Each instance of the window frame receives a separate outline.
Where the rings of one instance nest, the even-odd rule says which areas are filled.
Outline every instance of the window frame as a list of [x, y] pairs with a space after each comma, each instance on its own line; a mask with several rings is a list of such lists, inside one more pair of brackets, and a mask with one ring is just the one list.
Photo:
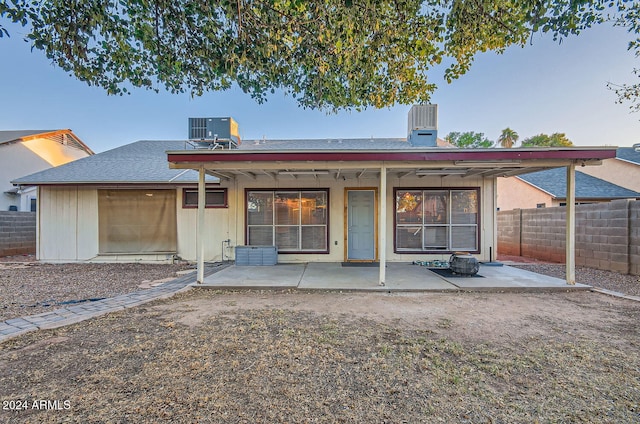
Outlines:
[[[330, 254], [330, 248], [330, 188], [324, 188], [245, 188], [244, 209], [245, 216], [244, 223], [245, 234], [244, 235], [244, 244], [249, 246], [249, 219], [248, 200], [250, 192], [254, 192], [273, 193], [273, 196], [280, 192], [285, 193], [297, 192], [300, 198], [301, 193], [318, 192], [324, 193], [326, 197], [326, 220], [325, 224], [302, 224], [302, 220], [296, 226], [300, 229], [299, 240], [300, 240], [303, 227], [317, 227], [326, 226], [325, 237], [325, 243], [326, 249], [302, 250], [281, 250], [278, 247], [278, 254]], [[262, 226], [274, 228], [272, 239], [275, 246], [275, 226], [276, 212], [274, 207], [272, 214], [272, 225], [261, 224]]]
[[[480, 187], [394, 187], [392, 200], [393, 204], [393, 235], [394, 253], [399, 254], [448, 254], [460, 251], [477, 254], [480, 253], [482, 217], [481, 210], [481, 191]], [[425, 223], [423, 217], [421, 223], [412, 224], [414, 226], [420, 226], [422, 229], [428, 226], [435, 227], [445, 227], [447, 235], [447, 245], [445, 249], [419, 249], [421, 250], [399, 248], [398, 245], [397, 199], [398, 193], [405, 191], [421, 191], [423, 198], [425, 192], [447, 191], [448, 199], [451, 199], [451, 193], [455, 191], [475, 191], [477, 200], [476, 224], [453, 224], [448, 218], [446, 223], [435, 225]], [[476, 249], [472, 250], [467, 250], [456, 248], [452, 248], [451, 232], [452, 228], [459, 227], [470, 226], [475, 225], [476, 229]], [[450, 202], [447, 206], [448, 217], [452, 217], [451, 205]]]
[[[228, 208], [228, 192], [227, 188], [212, 187], [210, 188], [206, 188], [205, 199], [205, 208], [208, 209], [224, 208]], [[224, 200], [224, 204], [206, 204], [206, 192], [219, 192], [223, 192]], [[182, 209], [198, 209], [197, 200], [195, 204], [187, 204], [186, 199], [186, 192], [195, 192], [197, 195], [198, 189], [196, 188], [182, 188]]]

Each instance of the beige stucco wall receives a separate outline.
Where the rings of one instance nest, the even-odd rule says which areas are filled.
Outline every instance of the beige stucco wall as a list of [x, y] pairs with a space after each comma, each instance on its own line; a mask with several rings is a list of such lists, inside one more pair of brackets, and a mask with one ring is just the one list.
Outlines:
[[635, 164], [615, 158], [604, 160], [601, 166], [590, 166], [580, 167], [579, 171], [584, 173], [604, 180], [628, 189], [640, 192], [640, 165]]
[[0, 145], [0, 210], [7, 210], [11, 204], [20, 207], [20, 197], [7, 195], [3, 192], [14, 188], [10, 181], [18, 178], [72, 161], [89, 155], [86, 151], [64, 145], [48, 139], [36, 139], [28, 141], [4, 144]]
[[549, 193], [543, 191], [531, 185], [516, 177], [499, 177], [497, 180], [497, 207], [502, 211], [516, 209], [524, 209], [537, 208], [537, 204], [545, 204], [545, 207], [549, 207], [554, 206], [556, 202]]
[[[345, 260], [345, 188], [379, 188], [377, 176], [366, 177], [366, 173], [363, 178], [345, 180], [326, 177], [301, 176], [296, 179], [283, 177], [275, 179], [266, 176], [253, 179], [244, 177], [222, 182], [221, 187], [228, 189], [228, 208], [213, 208], [205, 210], [205, 261], [220, 261], [223, 257], [223, 241], [230, 240], [231, 249], [224, 248], [225, 259], [234, 259], [234, 246], [245, 244], [245, 188], [281, 189], [294, 188], [312, 189], [317, 188], [329, 189], [329, 254], [280, 254], [278, 260], [282, 263], [311, 262], [341, 262]], [[38, 259], [49, 262], [102, 261], [171, 261], [171, 255], [140, 255], [98, 256], [98, 202], [97, 189], [41, 187], [39, 203]], [[452, 177], [399, 178], [395, 175], [390, 175], [387, 182], [386, 255], [388, 261], [403, 261], [447, 259], [450, 254], [397, 254], [393, 252], [394, 229], [393, 224], [394, 204], [393, 187], [414, 188], [447, 188], [458, 187], [471, 188], [480, 187], [480, 223], [478, 229], [481, 241], [479, 260], [489, 260], [489, 249], [495, 254], [497, 247], [495, 228], [495, 192], [493, 179]], [[182, 188], [177, 188], [177, 255], [186, 260], [195, 261], [197, 209], [182, 209]]]

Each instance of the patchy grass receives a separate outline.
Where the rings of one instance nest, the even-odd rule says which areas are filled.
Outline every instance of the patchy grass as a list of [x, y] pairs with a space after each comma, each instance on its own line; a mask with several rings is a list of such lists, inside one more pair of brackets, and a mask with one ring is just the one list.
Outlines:
[[[611, 328], [624, 343], [609, 343], [609, 334], [603, 331], [598, 337], [566, 336], [541, 323], [547, 333], [486, 341], [450, 335], [456, 316], [442, 317], [431, 326], [405, 325], [393, 320], [374, 320], [360, 316], [295, 310], [278, 307], [233, 310], [233, 314], [213, 313], [194, 327], [176, 322], [175, 317], [150, 305], [125, 311], [64, 328], [28, 334], [0, 345], [0, 402], [16, 400], [50, 400], [69, 401], [69, 409], [56, 410], [0, 411], [1, 422], [223, 422], [246, 423], [298, 422], [466, 422], [470, 423], [595, 422], [640, 422], [640, 361], [637, 329]], [[181, 299], [198, 299], [204, 296], [226, 296], [197, 293], [182, 294]], [[171, 305], [172, 299], [155, 304]]]

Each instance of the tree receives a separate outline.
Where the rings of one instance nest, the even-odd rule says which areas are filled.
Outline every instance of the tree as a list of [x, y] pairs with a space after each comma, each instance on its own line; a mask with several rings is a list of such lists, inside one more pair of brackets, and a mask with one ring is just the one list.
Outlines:
[[494, 146], [494, 142], [486, 138], [483, 133], [469, 132], [450, 132], [445, 138], [445, 140], [454, 145], [461, 148], [490, 148]]
[[[634, 50], [636, 57], [640, 57], [640, 37], [637, 36], [640, 32], [640, 3], [636, 2], [629, 7], [628, 11], [624, 14], [616, 21], [616, 25], [626, 27], [629, 32], [636, 35], [637, 38], [628, 43], [628, 50]], [[617, 103], [631, 102], [630, 109], [635, 112], [640, 112], [640, 83], [632, 84], [617, 84], [610, 82], [606, 86], [615, 93], [618, 97]], [[640, 77], [640, 69], [637, 68], [632, 71], [638, 77]]]
[[0, 0], [0, 37], [10, 35], [5, 22], [17, 23], [27, 28], [26, 38], [34, 49], [42, 50], [53, 63], [88, 84], [102, 87], [110, 94], [122, 94], [134, 87], [190, 93], [196, 97], [207, 91], [225, 90], [235, 84], [260, 102], [277, 89], [298, 99], [300, 106], [330, 110], [386, 106], [428, 102], [437, 86], [427, 78], [427, 73], [442, 62], [450, 63], [443, 72], [448, 83], [468, 71], [477, 53], [492, 50], [500, 53], [512, 45], [526, 46], [534, 32], [548, 33], [559, 40], [608, 19], [611, 11], [621, 24], [637, 25], [637, 7], [628, 7], [629, 0], [589, 1], [560, 0], [494, 1], [444, 0], [145, 0]]
[[498, 139], [498, 143], [504, 148], [512, 148], [519, 138], [518, 132], [507, 127], [502, 132]]
[[523, 140], [521, 146], [524, 147], [574, 147], [573, 143], [568, 139], [564, 133], [555, 133], [550, 136], [546, 134], [540, 134]]

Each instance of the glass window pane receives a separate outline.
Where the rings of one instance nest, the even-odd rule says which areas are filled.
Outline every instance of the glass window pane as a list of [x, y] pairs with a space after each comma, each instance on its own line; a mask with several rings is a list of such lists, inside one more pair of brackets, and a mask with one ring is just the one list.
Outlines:
[[225, 206], [225, 194], [223, 190], [206, 190], [206, 197], [205, 204], [208, 206]]
[[424, 224], [433, 224], [435, 223], [442, 224], [448, 223], [448, 207], [449, 191], [424, 191], [424, 205], [423, 209], [424, 213]]
[[275, 226], [276, 236], [276, 245], [279, 251], [295, 250], [299, 250], [298, 238], [298, 234], [299, 226]]
[[275, 225], [295, 225], [300, 223], [300, 200], [298, 192], [276, 192], [274, 201], [275, 211]]
[[396, 246], [398, 249], [413, 250], [422, 250], [422, 226], [416, 226], [412, 227], [410, 226], [396, 227]]
[[248, 240], [247, 244], [256, 246], [267, 245], [273, 245], [273, 226], [249, 226], [248, 229]]
[[427, 250], [447, 250], [448, 244], [448, 227], [444, 226], [439, 226], [435, 227], [424, 227], [424, 248]]
[[198, 195], [197, 191], [188, 190], [184, 190], [184, 205], [191, 206], [197, 206], [198, 196]]
[[273, 192], [249, 192], [247, 196], [247, 205], [248, 225], [258, 225], [260, 224], [273, 225]]
[[301, 226], [302, 234], [302, 250], [327, 250], [327, 245], [326, 226]]
[[301, 192], [301, 199], [302, 215], [301, 217], [303, 225], [316, 224], [327, 224], [327, 211], [326, 192]]
[[452, 250], [477, 250], [477, 226], [457, 226], [451, 228], [452, 236]]
[[422, 191], [396, 191], [396, 222], [399, 224], [415, 223], [420, 224], [422, 223]]
[[452, 223], [457, 224], [477, 224], [477, 214], [478, 210], [477, 193], [475, 190], [456, 190], [452, 192]]

